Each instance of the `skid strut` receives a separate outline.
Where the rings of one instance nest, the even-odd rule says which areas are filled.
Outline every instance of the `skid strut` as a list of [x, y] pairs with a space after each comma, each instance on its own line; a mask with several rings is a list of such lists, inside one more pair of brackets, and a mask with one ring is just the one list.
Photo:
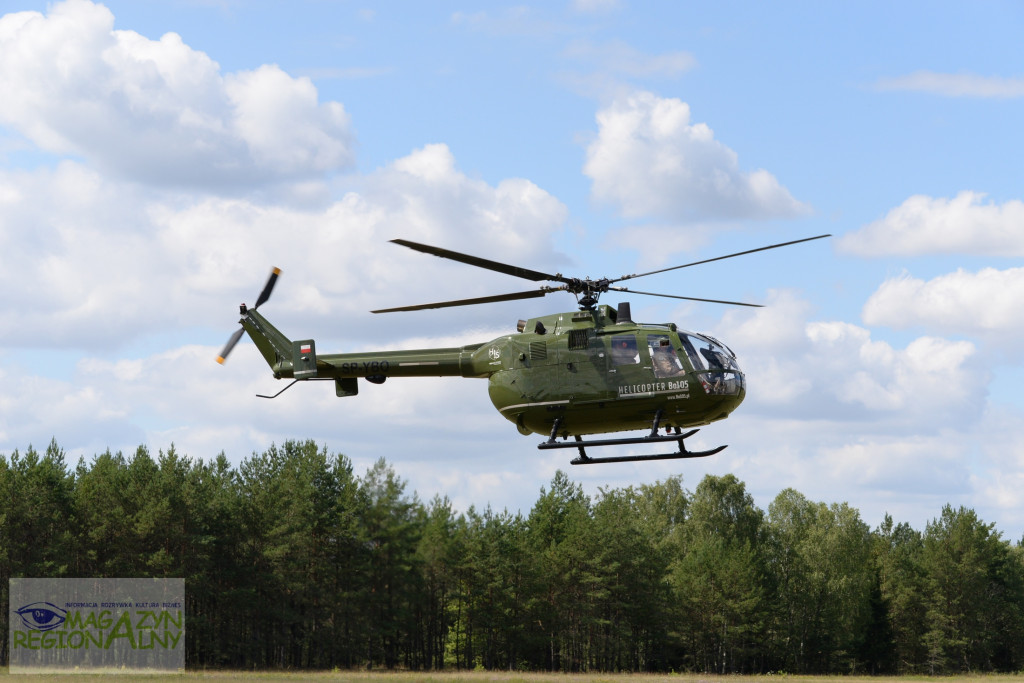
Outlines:
[[[653, 417], [651, 433], [641, 437], [626, 437], [606, 439], [585, 440], [579, 435], [574, 435], [574, 441], [556, 441], [562, 422], [561, 417], [555, 419], [549, 439], [538, 445], [538, 449], [544, 450], [548, 449], [577, 448], [580, 455], [570, 462], [574, 465], [662, 460], [707, 457], [718, 453], [725, 449], [725, 445], [707, 451], [687, 451], [684, 440], [698, 432], [698, 428], [682, 433], [679, 427], [672, 428], [672, 433], [659, 435], [660, 423], [663, 412], [660, 408]], [[591, 457], [586, 454], [585, 447], [593, 447], [671, 442], [678, 442], [679, 452], [665, 454]]]

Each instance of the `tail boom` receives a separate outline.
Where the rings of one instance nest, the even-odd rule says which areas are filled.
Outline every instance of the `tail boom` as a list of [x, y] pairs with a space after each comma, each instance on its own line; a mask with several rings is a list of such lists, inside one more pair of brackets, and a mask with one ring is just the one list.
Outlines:
[[278, 330], [254, 309], [246, 309], [240, 322], [272, 370], [276, 378], [348, 380], [358, 378], [366, 378], [379, 383], [390, 377], [433, 377], [446, 376], [469, 377], [487, 377], [492, 370], [481, 360], [480, 345], [445, 348], [317, 355], [314, 340], [293, 341]]

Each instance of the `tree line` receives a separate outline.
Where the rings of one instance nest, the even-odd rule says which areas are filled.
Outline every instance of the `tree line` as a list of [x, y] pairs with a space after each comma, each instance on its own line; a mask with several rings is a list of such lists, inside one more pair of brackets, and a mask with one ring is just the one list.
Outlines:
[[[812, 502], [793, 489], [783, 490], [763, 512], [736, 476], [707, 476], [690, 492], [678, 476], [653, 484], [602, 491], [592, 498], [559, 471], [526, 514], [473, 509], [457, 513], [446, 497], [421, 502], [383, 459], [359, 477], [348, 459], [310, 441], [287, 441], [232, 466], [223, 454], [209, 461], [186, 458], [171, 448], [154, 456], [143, 446], [130, 455], [107, 452], [71, 467], [57, 443], [0, 458], [0, 603], [7, 608], [9, 577], [184, 577], [186, 584], [186, 657], [189, 668], [311, 668], [505, 669], [565, 671], [699, 671], [713, 673], [927, 673], [1014, 671], [1024, 668], [1024, 552], [969, 509], [947, 506], [921, 531], [889, 518], [872, 531], [849, 504]], [[9, 608], [0, 617], [0, 664], [7, 664]]]

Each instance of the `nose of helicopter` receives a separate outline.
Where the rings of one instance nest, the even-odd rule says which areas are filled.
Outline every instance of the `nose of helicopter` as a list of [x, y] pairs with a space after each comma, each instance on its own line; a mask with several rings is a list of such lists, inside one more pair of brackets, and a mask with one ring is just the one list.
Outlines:
[[734, 371], [727, 377], [720, 377], [716, 379], [716, 383], [712, 384], [702, 377], [701, 381], [706, 391], [714, 401], [713, 415], [708, 422], [718, 421], [726, 418], [743, 402], [746, 393], [745, 384], [745, 375], [736, 367]]

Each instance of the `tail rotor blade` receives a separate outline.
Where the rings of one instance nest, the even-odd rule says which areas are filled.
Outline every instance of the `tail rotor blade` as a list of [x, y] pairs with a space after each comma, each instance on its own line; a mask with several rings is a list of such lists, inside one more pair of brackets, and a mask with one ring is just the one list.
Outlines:
[[268, 280], [256, 301], [253, 309], [257, 309], [270, 298], [270, 296], [281, 270], [275, 266]]
[[[280, 268], [274, 267], [263, 289], [259, 295], [253, 308], [254, 310], [267, 301], [268, 301], [278, 278], [281, 272]], [[245, 331], [244, 327], [238, 329], [230, 338], [217, 358], [217, 363], [224, 364], [228, 356], [241, 338]], [[246, 305], [242, 304], [240, 311], [244, 316], [246, 313]]]
[[218, 357], [217, 362], [221, 364], [225, 363], [227, 357], [238, 342], [244, 333], [244, 328], [239, 328], [230, 338]]

